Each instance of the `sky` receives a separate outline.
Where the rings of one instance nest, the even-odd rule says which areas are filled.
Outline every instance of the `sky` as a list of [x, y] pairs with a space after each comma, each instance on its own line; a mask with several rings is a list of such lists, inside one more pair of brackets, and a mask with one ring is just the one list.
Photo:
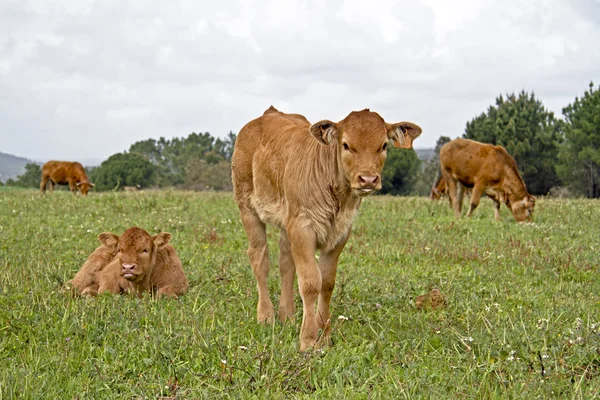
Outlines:
[[39, 161], [58, 159], [97, 164], [115, 153], [125, 151], [137, 140], [183, 137], [192, 132], [208, 132], [218, 138], [237, 131], [272, 105], [284, 112], [301, 113], [313, 122], [323, 119], [342, 120], [350, 111], [368, 108], [379, 113], [387, 122], [412, 121], [423, 127], [423, 134], [413, 143], [416, 148], [432, 148], [439, 136], [460, 137], [468, 121], [485, 111], [502, 94], [532, 90], [548, 109], [560, 117], [562, 108], [584, 93], [591, 81], [600, 84], [600, 0], [310, 0], [186, 1], [111, 0], [1, 0], [0, 5], [0, 151]]

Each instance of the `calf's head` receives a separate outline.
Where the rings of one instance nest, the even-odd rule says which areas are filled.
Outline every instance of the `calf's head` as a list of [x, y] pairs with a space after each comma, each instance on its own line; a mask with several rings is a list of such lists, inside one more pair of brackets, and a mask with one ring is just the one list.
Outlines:
[[510, 207], [514, 217], [517, 222], [524, 222], [530, 220], [534, 210], [536, 198], [534, 196], [528, 195], [526, 197], [511, 204], [510, 203]]
[[81, 181], [77, 183], [77, 187], [78, 187], [82, 194], [82, 195], [86, 196], [88, 192], [90, 189], [91, 188], [95, 186], [93, 183], [86, 181]]
[[388, 145], [392, 143], [395, 147], [412, 148], [412, 141], [421, 134], [421, 128], [417, 125], [410, 122], [386, 123], [380, 115], [367, 109], [359, 112], [352, 112], [344, 119], [337, 123], [327, 120], [320, 121], [310, 126], [310, 132], [319, 143], [326, 145], [337, 146], [338, 158], [340, 167], [354, 194], [361, 196], [368, 195], [381, 188], [381, 173], [386, 158]]
[[136, 283], [142, 282], [145, 277], [150, 275], [154, 267], [157, 249], [167, 244], [170, 240], [172, 236], [170, 233], [162, 232], [154, 236], [149, 235], [145, 230], [137, 227], [132, 227], [125, 231], [120, 237], [112, 233], [105, 232], [98, 235], [98, 240], [105, 245], [111, 247], [116, 247], [117, 252], [117, 256], [121, 265], [121, 276], [130, 281]]

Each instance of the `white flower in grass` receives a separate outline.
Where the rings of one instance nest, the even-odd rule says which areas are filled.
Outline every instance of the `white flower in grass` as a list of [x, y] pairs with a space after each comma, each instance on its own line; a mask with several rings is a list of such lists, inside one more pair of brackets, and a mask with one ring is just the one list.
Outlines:
[[237, 347], [241, 350], [247, 350], [249, 349], [245, 346], [241, 345]]
[[349, 318], [343, 315], [339, 315], [341, 316], [338, 316], [338, 320], [341, 321], [348, 321], [349, 319]]
[[510, 353], [509, 357], [506, 359], [509, 361], [513, 361], [518, 358], [515, 357], [516, 351], [514, 350], [513, 349]]
[[223, 365], [227, 365], [227, 360], [223, 359], [220, 360]]

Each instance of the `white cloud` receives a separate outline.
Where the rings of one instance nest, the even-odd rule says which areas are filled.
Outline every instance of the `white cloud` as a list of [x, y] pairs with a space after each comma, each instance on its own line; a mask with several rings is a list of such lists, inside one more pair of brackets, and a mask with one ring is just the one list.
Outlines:
[[518, 0], [404, 1], [310, 0], [302, 2], [282, 0], [225, 0], [210, 3], [190, 0], [168, 2], [132, 0], [128, 1], [8, 0], [0, 3], [0, 150], [33, 158], [105, 158], [143, 138], [183, 136], [193, 131], [222, 136], [261, 114], [271, 104], [284, 111], [303, 113], [310, 120], [341, 119], [351, 111], [369, 107], [390, 121], [410, 120], [419, 123], [425, 130], [416, 147], [432, 147], [439, 135], [460, 136], [467, 121], [485, 110], [499, 94], [523, 90], [532, 91], [555, 113], [585, 91], [590, 80], [600, 82], [600, 8], [595, 0]]

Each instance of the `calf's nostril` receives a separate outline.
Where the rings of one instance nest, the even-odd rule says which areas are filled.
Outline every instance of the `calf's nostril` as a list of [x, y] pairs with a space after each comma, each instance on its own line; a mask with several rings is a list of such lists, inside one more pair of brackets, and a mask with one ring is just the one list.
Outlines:
[[367, 176], [359, 175], [359, 183], [361, 184], [368, 185], [372, 185], [376, 184], [378, 180], [378, 176]]
[[123, 270], [129, 271], [133, 271], [135, 269], [136, 265], [136, 264], [122, 264]]

